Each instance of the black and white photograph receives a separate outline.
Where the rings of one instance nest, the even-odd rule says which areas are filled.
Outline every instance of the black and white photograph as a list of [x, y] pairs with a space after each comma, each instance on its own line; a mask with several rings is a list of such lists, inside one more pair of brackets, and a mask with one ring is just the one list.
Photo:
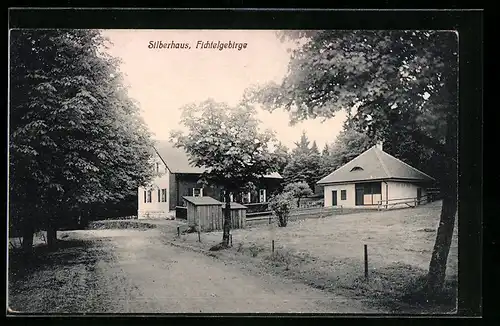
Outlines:
[[459, 32], [450, 30], [99, 29], [11, 29], [9, 35], [8, 182], [8, 239], [7, 312], [11, 314], [125, 314], [321, 313], [334, 314], [453, 314], [457, 313], [459, 260], [458, 249]]

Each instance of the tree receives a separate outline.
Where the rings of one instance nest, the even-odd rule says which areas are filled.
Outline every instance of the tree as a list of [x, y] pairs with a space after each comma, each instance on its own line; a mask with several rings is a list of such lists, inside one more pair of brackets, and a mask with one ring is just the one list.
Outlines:
[[280, 142], [279, 141], [275, 148], [272, 154], [276, 155], [278, 163], [278, 171], [281, 175], [282, 174], [286, 166], [289, 162], [291, 157], [289, 150], [285, 145]]
[[281, 84], [272, 83], [256, 89], [250, 89], [245, 95], [246, 100], [259, 102], [271, 110], [282, 108], [289, 111], [292, 123], [300, 120], [319, 117], [330, 118], [339, 110], [350, 110], [354, 127], [375, 139], [389, 139], [393, 129], [404, 131], [404, 136], [435, 152], [434, 158], [442, 168], [438, 175], [443, 197], [443, 205], [436, 239], [429, 267], [428, 280], [429, 291], [442, 289], [457, 210], [457, 73], [458, 62], [457, 34], [453, 32], [371, 31], [281, 31], [279, 37], [297, 40], [296, 47], [292, 50], [288, 73]]
[[305, 132], [304, 130], [299, 141], [294, 143], [296, 147], [292, 150], [292, 154], [295, 155], [307, 155], [311, 153], [311, 149], [309, 146], [310, 142]]
[[288, 193], [290, 193], [293, 197], [297, 199], [297, 207], [300, 207], [300, 199], [304, 197], [311, 196], [313, 195], [313, 192], [307, 183], [303, 182], [298, 182], [294, 183], [291, 183], [286, 185], [284, 188], [283, 192]]
[[292, 150], [292, 154], [290, 159], [283, 171], [283, 176], [286, 183], [305, 182], [313, 189], [315, 184], [319, 179], [320, 169], [320, 155], [316, 144], [316, 149], [314, 150], [309, 147], [310, 142], [305, 133], [303, 132], [299, 141], [300, 142], [295, 142], [296, 147]]
[[151, 156], [151, 142], [149, 133], [140, 117], [137, 105], [128, 97], [118, 66], [119, 62], [103, 53], [108, 42], [95, 30], [19, 30], [11, 32], [9, 168], [9, 200], [11, 211], [9, 218], [23, 229], [23, 242], [26, 252], [31, 250], [34, 231], [41, 228], [47, 229], [47, 240], [51, 249], [55, 246], [58, 228], [93, 203], [116, 202], [135, 192], [138, 186], [143, 184], [150, 178], [152, 171], [147, 163]]
[[332, 149], [333, 155], [335, 160], [335, 164], [337, 168], [345, 164], [353, 159], [374, 145], [375, 145], [375, 141], [367, 135], [365, 133], [359, 132], [352, 128], [344, 128], [339, 134], [335, 140]]
[[259, 131], [259, 120], [255, 119], [256, 111], [252, 108], [241, 104], [233, 108], [224, 103], [219, 103], [209, 99], [199, 104], [191, 104], [183, 107], [181, 122], [188, 130], [187, 135], [180, 131], [172, 131], [171, 138], [177, 147], [182, 147], [187, 153], [193, 165], [207, 168], [201, 177], [201, 181], [206, 184], [215, 184], [223, 187], [225, 191], [225, 212], [223, 230], [223, 238], [220, 245], [223, 249], [228, 246], [231, 226], [230, 203], [230, 193], [243, 191], [259, 180], [264, 175], [277, 170], [277, 157], [270, 152], [269, 145], [275, 141], [273, 133], [269, 130]]
[[316, 141], [313, 141], [313, 145], [312, 143], [311, 148], [310, 150], [313, 155], [317, 155], [319, 156], [320, 154]]

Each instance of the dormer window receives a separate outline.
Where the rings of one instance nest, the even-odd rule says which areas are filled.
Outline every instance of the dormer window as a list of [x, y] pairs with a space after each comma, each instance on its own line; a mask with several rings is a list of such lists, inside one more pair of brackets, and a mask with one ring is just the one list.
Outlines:
[[364, 169], [358, 166], [353, 167], [350, 171], [351, 172], [356, 171], [360, 171], [364, 170]]

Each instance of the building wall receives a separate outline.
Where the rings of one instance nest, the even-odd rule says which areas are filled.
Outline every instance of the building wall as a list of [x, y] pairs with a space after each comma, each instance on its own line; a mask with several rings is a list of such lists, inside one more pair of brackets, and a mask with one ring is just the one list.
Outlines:
[[173, 173], [169, 173], [169, 208], [171, 211], [174, 210], [177, 205], [177, 194], [176, 190], [177, 174]]
[[388, 181], [389, 187], [389, 199], [413, 198], [417, 196], [417, 190], [418, 186], [414, 184], [406, 182], [402, 182]]
[[[168, 218], [170, 195], [169, 197], [170, 173], [162, 161], [157, 157], [151, 161], [152, 165], [156, 170], [156, 165], [158, 162], [158, 167], [157, 176], [152, 181], [149, 187], [138, 187], [138, 219], [159, 218]], [[160, 201], [161, 199], [161, 189], [166, 189], [167, 191], [166, 202], [158, 201], [158, 189], [160, 189]], [[144, 191], [148, 191], [150, 188], [152, 191], [151, 198], [151, 202], [145, 202], [144, 197]]]
[[[202, 184], [198, 183], [200, 176], [199, 174], [176, 174], [176, 206], [183, 206], [183, 201], [182, 197], [187, 196], [192, 196], [193, 188], [203, 188]], [[203, 191], [203, 196], [206, 196], [206, 191]]]
[[[417, 197], [417, 190], [420, 186], [422, 190], [422, 196], [426, 196], [427, 193], [424, 185], [415, 184], [407, 182], [387, 181], [387, 182], [381, 181], [381, 194], [367, 195], [364, 196], [364, 204], [372, 204], [372, 196], [373, 198], [373, 205], [377, 205], [379, 200], [392, 199], [415, 198]], [[355, 204], [355, 183], [350, 184], [328, 185], [324, 187], [324, 207], [332, 207], [332, 191], [337, 189], [337, 205], [345, 207], [357, 207]], [[347, 197], [346, 200], [341, 200], [341, 190], [346, 190]], [[397, 201], [391, 201], [388, 203], [397, 203]], [[362, 207], [370, 207], [368, 206], [359, 206]]]
[[[352, 182], [351, 184], [346, 184], [328, 185], [324, 187], [324, 207], [328, 207], [332, 206], [332, 191], [337, 189], [337, 204], [338, 206], [342, 205], [344, 207], [355, 207], [355, 186]], [[341, 190], [346, 190], [346, 200], [341, 200]]]
[[[417, 198], [417, 189], [420, 188], [422, 189], [422, 196], [423, 196], [426, 196], [427, 192], [425, 186], [420, 184], [407, 182], [388, 181], [389, 187], [389, 197], [388, 195], [389, 200], [393, 199], [388, 203], [396, 203], [399, 201], [396, 199], [401, 199], [403, 202], [405, 198]], [[427, 198], [424, 197], [424, 204]], [[404, 203], [402, 206], [406, 206]]]
[[[171, 204], [171, 209], [175, 209], [175, 206], [183, 206], [182, 196], [192, 196], [192, 188], [203, 188], [203, 196], [208, 196], [224, 202], [223, 189], [219, 186], [204, 186], [197, 182], [201, 175], [189, 174], [175, 174], [175, 184], [173, 192], [176, 193], [172, 196], [174, 199], [176, 204]], [[279, 192], [281, 188], [281, 183], [282, 179], [263, 179], [256, 186], [256, 191], [251, 193], [251, 202], [255, 203], [259, 202], [259, 197], [258, 193], [259, 189], [266, 189], [266, 200], [270, 199], [273, 193]], [[241, 195], [233, 194], [233, 201], [241, 202], [241, 197], [247, 194], [239, 194]]]

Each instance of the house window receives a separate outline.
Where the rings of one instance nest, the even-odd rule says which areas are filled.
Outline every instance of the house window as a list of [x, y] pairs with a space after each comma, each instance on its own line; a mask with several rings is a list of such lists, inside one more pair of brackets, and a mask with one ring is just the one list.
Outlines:
[[161, 202], [167, 202], [167, 189], [161, 189]]
[[372, 183], [368, 183], [364, 184], [364, 194], [381, 194], [381, 183], [379, 182], [374, 182]]
[[192, 196], [197, 197], [202, 197], [203, 195], [203, 188], [193, 188]]
[[358, 166], [353, 167], [350, 171], [351, 172], [356, 171], [360, 171], [364, 170], [364, 169]]
[[147, 201], [147, 192], [148, 191], [144, 190], [144, 203], [148, 202]]
[[251, 193], [249, 192], [245, 194], [242, 194], [243, 204], [246, 204], [251, 202]]
[[160, 202], [160, 189], [157, 189], [158, 198], [158, 202]]
[[259, 189], [259, 202], [266, 202], [266, 189]]
[[346, 200], [347, 195], [346, 194], [346, 190], [341, 190], [341, 200]]
[[[222, 194], [222, 201], [225, 202], [226, 202], [225, 197], [226, 191], [223, 191]], [[228, 200], [231, 202], [233, 202], [233, 195], [231, 192], [229, 195], [230, 199]]]
[[151, 203], [152, 201], [152, 190], [148, 190], [147, 193], [147, 198], [146, 202]]

